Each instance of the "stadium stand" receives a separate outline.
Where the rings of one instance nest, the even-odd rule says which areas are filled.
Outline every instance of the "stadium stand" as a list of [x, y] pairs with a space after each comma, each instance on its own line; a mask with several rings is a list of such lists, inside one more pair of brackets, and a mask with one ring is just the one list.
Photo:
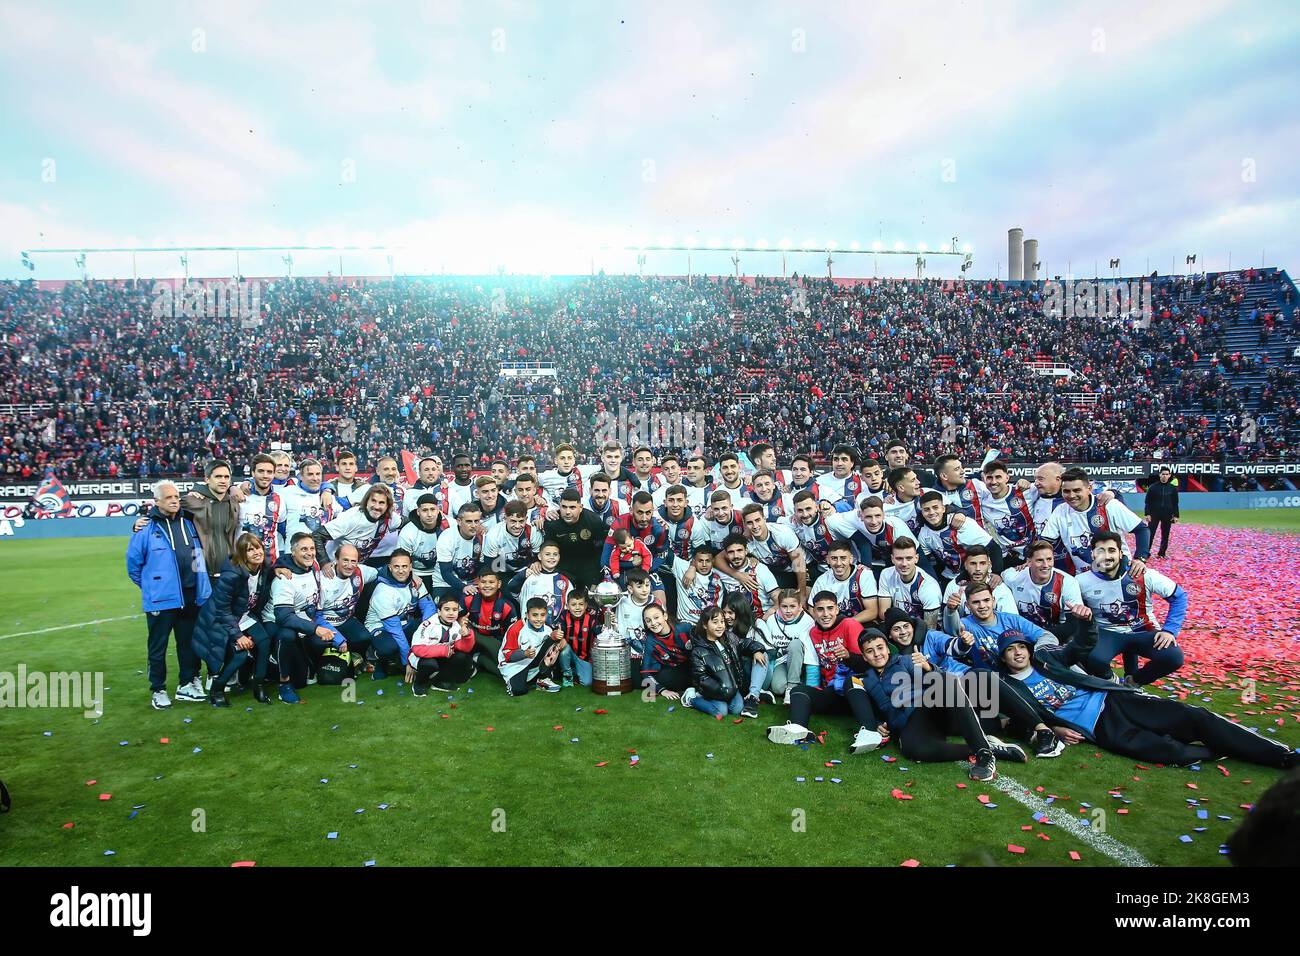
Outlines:
[[[565, 279], [517, 278], [275, 279], [262, 286], [263, 325], [242, 330], [238, 318], [156, 318], [154, 282], [0, 283], [0, 476], [28, 478], [52, 466], [67, 478], [194, 475], [212, 454], [244, 461], [268, 441], [289, 442], [296, 452], [325, 454], [345, 444], [367, 461], [398, 448], [468, 449], [478, 465], [567, 441], [590, 448], [596, 416], [620, 404], [704, 413], [710, 452], [761, 440], [822, 455], [842, 440], [877, 455], [888, 437], [904, 437], [923, 461], [947, 450], [978, 456], [990, 445], [1015, 458], [1109, 462], [1151, 457], [1210, 459], [1230, 452], [1269, 459], [1297, 443], [1299, 342], [1295, 285], [1284, 271], [1265, 269], [1210, 276], [1156, 277], [1151, 321], [1063, 318], [1044, 313], [1042, 285], [963, 281], [594, 277]], [[503, 363], [553, 363], [557, 377], [501, 376]], [[1253, 442], [1243, 418], [1255, 420]]]

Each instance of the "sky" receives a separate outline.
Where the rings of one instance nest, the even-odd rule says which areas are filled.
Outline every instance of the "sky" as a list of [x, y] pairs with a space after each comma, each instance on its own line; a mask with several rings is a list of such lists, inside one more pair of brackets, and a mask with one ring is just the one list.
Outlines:
[[[926, 275], [957, 276], [962, 257], [933, 255], [937, 248], [971, 249], [971, 277], [1006, 276], [1009, 227], [1038, 240], [1043, 275], [1109, 275], [1108, 259], [1121, 258], [1120, 275], [1188, 270], [1187, 254], [1212, 270], [1262, 264], [1295, 267], [1300, 249], [1300, 115], [1300, 20], [1289, 2], [892, 3], [342, 2], [0, 3], [0, 277], [68, 278], [83, 273], [72, 254], [40, 254], [41, 248], [378, 245], [380, 251], [239, 253], [242, 275], [526, 272], [556, 274], [638, 270], [636, 246], [691, 243], [696, 252], [647, 252], [641, 267], [648, 273], [733, 272], [728, 245], [763, 245], [772, 251], [739, 253], [741, 273], [772, 275], [787, 270], [825, 274], [828, 245], [836, 276], [916, 275], [916, 255], [855, 254], [851, 249], [925, 249]], [[234, 275], [234, 252], [162, 252], [88, 254], [83, 271], [94, 277]]]

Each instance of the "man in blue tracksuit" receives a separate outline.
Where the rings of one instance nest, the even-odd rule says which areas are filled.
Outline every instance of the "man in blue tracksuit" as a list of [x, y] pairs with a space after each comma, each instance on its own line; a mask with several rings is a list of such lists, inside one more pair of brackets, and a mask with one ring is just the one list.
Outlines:
[[1032, 647], [1023, 635], [1007, 632], [999, 640], [1000, 662], [1006, 674], [1023, 689], [1022, 695], [1068, 744], [1090, 739], [1104, 749], [1135, 759], [1172, 765], [1186, 765], [1223, 757], [1289, 770], [1300, 764], [1300, 754], [1204, 708], [1142, 693], [1136, 689], [1069, 669], [1054, 671], [1056, 678], [1043, 673], [1056, 658], [1057, 662], [1066, 651], [1058, 647]]
[[376, 667], [375, 673], [377, 677], [403, 673], [411, 650], [410, 641], [420, 624], [436, 615], [437, 607], [419, 577], [413, 573], [410, 553], [398, 547], [390, 556], [388, 566], [379, 572], [365, 623], [367, 631], [372, 635], [371, 651]]
[[156, 503], [146, 525], [132, 535], [126, 553], [127, 572], [132, 582], [140, 588], [148, 625], [148, 674], [152, 692], [151, 704], [156, 709], [166, 709], [172, 705], [166, 690], [166, 654], [169, 636], [175, 635], [180, 673], [176, 699], [183, 701], [203, 701], [207, 699], [198, 676], [198, 662], [193, 649], [193, 634], [200, 607], [210, 598], [211, 587], [203, 552], [194, 524], [181, 514], [179, 489], [171, 482], [162, 482], [156, 490]]

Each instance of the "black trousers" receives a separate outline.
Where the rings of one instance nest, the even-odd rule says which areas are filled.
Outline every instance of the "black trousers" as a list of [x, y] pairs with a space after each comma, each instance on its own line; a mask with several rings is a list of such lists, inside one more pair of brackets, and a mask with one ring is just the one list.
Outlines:
[[[946, 704], [938, 706], [931, 705], [914, 707], [903, 729], [897, 733], [901, 753], [910, 760], [933, 762], [962, 760], [989, 746], [985, 732], [960, 679], [955, 675], [945, 675], [950, 685], [942, 696]], [[950, 743], [947, 738], [953, 734], [963, 737], [963, 743]]]
[[306, 687], [308, 674], [308, 657], [304, 646], [306, 642], [305, 636], [287, 627], [279, 627], [276, 633], [277, 650], [276, 660], [281, 682], [291, 682], [295, 688]]
[[799, 684], [790, 690], [790, 721], [806, 728], [812, 714], [840, 714], [851, 713], [861, 726], [874, 729], [878, 722], [867, 694], [862, 688], [850, 685], [841, 696], [829, 688], [814, 688], [804, 684]]
[[1172, 529], [1172, 516], [1152, 516], [1150, 523], [1151, 536], [1153, 545], [1157, 530], [1161, 531], [1161, 539], [1158, 551], [1159, 556], [1166, 556], [1169, 537]]
[[529, 691], [536, 680], [543, 678], [554, 679], [560, 665], [558, 654], [554, 663], [549, 668], [542, 662], [557, 642], [549, 638], [540, 645], [536, 654], [527, 667], [517, 672], [507, 683], [507, 691], [510, 696], [522, 696]]
[[174, 633], [177, 646], [177, 656], [179, 667], [179, 687], [189, 683], [198, 675], [199, 662], [193, 650], [193, 632], [197, 621], [199, 609], [197, 605], [146, 613], [148, 632], [147, 644], [148, 674], [152, 692], [166, 689], [166, 654], [170, 637]]
[[681, 693], [692, 684], [692, 678], [689, 663], [678, 666], [661, 666], [659, 670], [654, 672], [641, 671], [644, 676], [653, 677], [659, 688]]
[[474, 670], [473, 654], [455, 651], [447, 657], [419, 659], [414, 680], [416, 687], [427, 687], [431, 682], [436, 682], [443, 686], [457, 686], [469, 680]]
[[1109, 692], [1094, 733], [1097, 743], [1106, 749], [1132, 758], [1168, 764], [1181, 765], [1222, 757], [1230, 757], [1270, 767], [1281, 768], [1296, 765], [1295, 753], [1288, 747], [1270, 740], [1201, 707], [1137, 693]]

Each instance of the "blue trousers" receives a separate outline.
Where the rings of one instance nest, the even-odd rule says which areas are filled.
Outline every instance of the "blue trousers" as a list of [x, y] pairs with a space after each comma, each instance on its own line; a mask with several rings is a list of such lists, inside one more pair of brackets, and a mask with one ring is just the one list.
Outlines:
[[[1122, 656], [1125, 675], [1131, 677], [1139, 684], [1149, 684], [1171, 673], [1184, 663], [1184, 654], [1177, 642], [1161, 650], [1154, 648], [1156, 633], [1151, 631], [1121, 632], [1098, 627], [1096, 644], [1089, 653], [1084, 663], [1085, 669], [1094, 676], [1109, 677], [1111, 673], [1111, 663], [1118, 654]], [[1139, 657], [1145, 658], [1147, 662], [1139, 667]]]

